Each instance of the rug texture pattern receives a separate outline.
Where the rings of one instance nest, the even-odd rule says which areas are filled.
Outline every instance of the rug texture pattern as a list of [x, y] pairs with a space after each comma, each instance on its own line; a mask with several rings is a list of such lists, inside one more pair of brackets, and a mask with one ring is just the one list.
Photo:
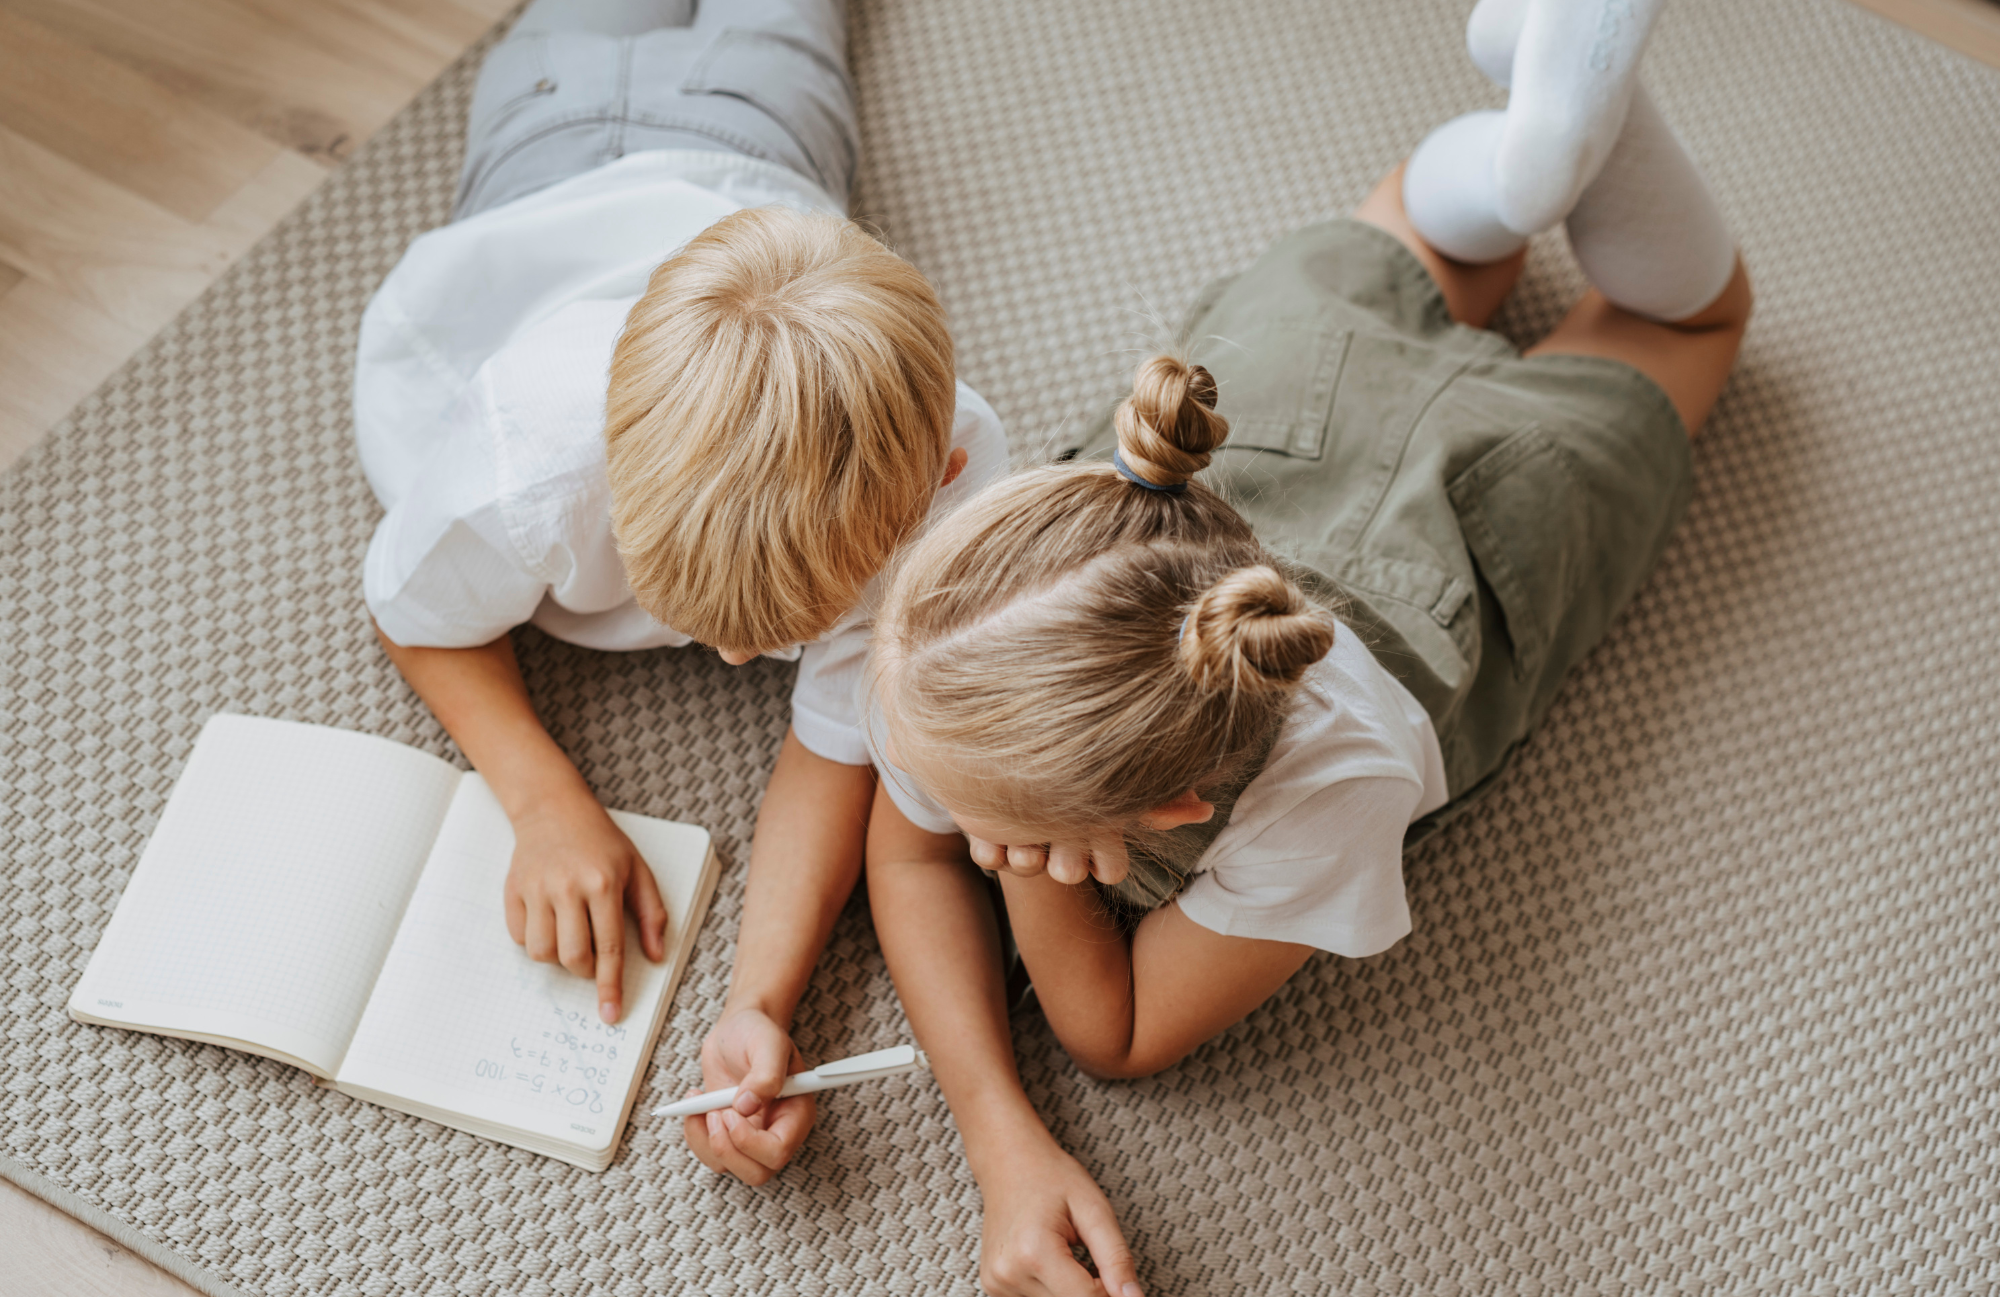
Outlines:
[[[2000, 560], [2000, 77], [1834, 0], [1676, 0], [1655, 38], [1647, 76], [1739, 230], [1762, 300], [1738, 374], [1698, 450], [1698, 497], [1657, 576], [1577, 677], [1503, 789], [1408, 862], [1415, 935], [1372, 961], [1318, 958], [1251, 1019], [1155, 1080], [1101, 1085], [1077, 1074], [1037, 1018], [1016, 1027], [1031, 1095], [1118, 1206], [1150, 1293], [1990, 1293], [2000, 1281]], [[0, 901], [5, 915], [0, 1170], [148, 1248], [215, 1294], [973, 1294], [981, 1210], [935, 1087], [909, 1079], [829, 1102], [803, 1156], [761, 1191], [703, 1173], [671, 1128], [641, 1118], [613, 1169], [597, 1176], [314, 1089], [299, 1072], [218, 1049], [71, 1024], [62, 1009], [205, 717], [222, 708], [351, 727], [457, 756], [371, 641], [357, 571], [377, 511], [352, 453], [347, 390], [358, 314], [408, 241], [447, 214], [475, 49], [0, 483]], [[1294, 226], [1346, 209], [1437, 121], [1498, 99], [1459, 53], [1464, 0], [856, 0], [853, 42], [868, 153], [858, 208], [937, 281], [959, 332], [963, 375], [995, 403], [1023, 460], [1114, 396], [1138, 349], [1167, 333], [1198, 287]], [[789, 667], [680, 652], [601, 656], [523, 634], [525, 668], [546, 719], [610, 805], [709, 825], [729, 865], [639, 1107], [683, 1088], [726, 987], [756, 799], [784, 729]], [[859, 903], [843, 919], [799, 1018], [803, 1048], [822, 1059], [898, 1042], [907, 1030]], [[1541, 246], [1503, 328], [1522, 339], [1549, 325], [1579, 283], [1558, 239]]]

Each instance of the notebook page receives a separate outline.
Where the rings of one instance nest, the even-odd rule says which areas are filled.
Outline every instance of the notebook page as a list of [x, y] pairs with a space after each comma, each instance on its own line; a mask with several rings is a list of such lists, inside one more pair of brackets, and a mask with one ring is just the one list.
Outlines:
[[[342, 1084], [591, 1149], [607, 1149], [616, 1140], [625, 1103], [646, 1060], [649, 1030], [672, 983], [673, 960], [658, 966], [645, 958], [628, 914], [623, 1021], [610, 1027], [598, 1020], [594, 983], [554, 965], [535, 963], [514, 943], [505, 929], [502, 890], [513, 847], [512, 829], [489, 789], [475, 773], [463, 779], [337, 1078]], [[669, 911], [666, 950], [681, 948], [709, 853], [708, 834], [693, 827], [613, 811], [612, 816], [652, 866]]]
[[241, 1040], [332, 1074], [359, 1019], [408, 896], [462, 774], [447, 762], [385, 739], [313, 725], [226, 714], [208, 720], [69, 1005], [83, 1018], [179, 1034]]

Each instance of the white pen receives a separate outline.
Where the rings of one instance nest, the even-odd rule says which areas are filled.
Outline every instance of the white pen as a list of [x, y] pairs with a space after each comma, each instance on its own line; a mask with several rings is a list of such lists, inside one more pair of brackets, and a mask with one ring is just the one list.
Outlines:
[[[922, 1052], [908, 1044], [820, 1065], [816, 1068], [788, 1076], [779, 1094], [783, 1098], [928, 1069], [928, 1060]], [[730, 1107], [741, 1087], [731, 1087], [697, 1095], [653, 1109], [653, 1114], [674, 1117], [690, 1117]]]

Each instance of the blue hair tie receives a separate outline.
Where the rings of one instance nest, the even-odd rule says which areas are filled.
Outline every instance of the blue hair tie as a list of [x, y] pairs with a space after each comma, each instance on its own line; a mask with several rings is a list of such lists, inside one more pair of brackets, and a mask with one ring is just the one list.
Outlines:
[[1131, 469], [1122, 456], [1122, 450], [1113, 450], [1112, 463], [1117, 472], [1128, 481], [1149, 491], [1177, 495], [1185, 493], [1187, 486], [1186, 481], [1170, 484], [1162, 484], [1151, 481], [1137, 474]]

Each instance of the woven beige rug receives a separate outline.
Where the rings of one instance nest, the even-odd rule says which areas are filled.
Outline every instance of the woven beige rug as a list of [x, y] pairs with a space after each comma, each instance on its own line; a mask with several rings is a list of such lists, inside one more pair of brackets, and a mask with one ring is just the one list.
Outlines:
[[[1150, 1293], [1990, 1293], [2000, 1281], [2000, 767], [2000, 77], [1833, 0], [1675, 0], [1657, 36], [1648, 75], [1740, 230], [1762, 299], [1738, 377], [1699, 449], [1696, 504], [1654, 582], [1574, 681], [1507, 786], [1408, 865], [1416, 935], [1374, 961], [1317, 960], [1244, 1024], [1156, 1080], [1104, 1085], [1078, 1076], [1037, 1019], [1017, 1029], [1031, 1095], [1118, 1205]], [[368, 635], [357, 571], [376, 512], [349, 445], [349, 355], [361, 306], [410, 238], [446, 214], [472, 62], [448, 73], [0, 484], [0, 847], [6, 863], [0, 1170], [219, 1294], [972, 1294], [980, 1209], [951, 1120], [928, 1082], [832, 1100], [799, 1162], [763, 1191], [708, 1177], [670, 1129], [640, 1119], [616, 1167], [598, 1176], [313, 1089], [297, 1071], [221, 1050], [70, 1024], [61, 1010], [205, 716], [222, 708], [349, 726], [450, 752]], [[994, 401], [1023, 455], [1112, 396], [1143, 337], [1278, 233], [1348, 206], [1436, 121], [1496, 98], [1457, 52], [1465, 0], [858, 0], [853, 33], [868, 150], [860, 208], [938, 281], [960, 334], [965, 376]], [[526, 636], [525, 666], [547, 719], [610, 804], [708, 824], [731, 863], [640, 1105], [681, 1089], [725, 988], [755, 800], [785, 724], [786, 669], [670, 652], [605, 657]], [[803, 1047], [822, 1058], [893, 1043], [907, 1031], [859, 905], [844, 918], [800, 1015]], [[1529, 335], [1575, 286], [1558, 249], [1542, 249], [1507, 328]]]

